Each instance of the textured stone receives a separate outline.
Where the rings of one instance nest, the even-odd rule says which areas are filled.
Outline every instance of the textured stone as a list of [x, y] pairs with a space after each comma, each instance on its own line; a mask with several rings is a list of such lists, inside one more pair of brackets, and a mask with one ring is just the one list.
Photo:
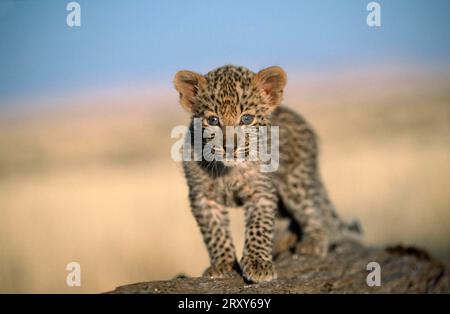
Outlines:
[[[450, 293], [450, 266], [432, 258], [425, 251], [412, 247], [395, 246], [383, 249], [363, 246], [353, 242], [346, 242], [333, 247], [327, 258], [323, 259], [296, 255], [289, 252], [282, 253], [275, 261], [278, 274], [278, 279], [271, 282], [258, 284], [247, 284], [239, 275], [228, 279], [190, 278], [183, 276], [170, 280], [139, 283], [122, 286], [109, 293]], [[381, 287], [369, 287], [366, 283], [366, 278], [370, 271], [366, 270], [368, 262], [378, 262], [381, 267]]]

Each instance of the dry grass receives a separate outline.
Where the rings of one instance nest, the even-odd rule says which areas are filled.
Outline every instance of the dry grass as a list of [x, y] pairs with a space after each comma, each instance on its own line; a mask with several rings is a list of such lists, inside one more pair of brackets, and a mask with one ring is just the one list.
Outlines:
[[[75, 111], [46, 111], [20, 118], [8, 119], [3, 115], [0, 131], [0, 292], [100, 292], [131, 282], [169, 278], [181, 272], [198, 276], [208, 263], [207, 254], [187, 204], [187, 192], [180, 165], [170, 159], [170, 130], [174, 125], [186, 123], [185, 116], [176, 104], [176, 94], [170, 93], [164, 103], [165, 110], [144, 108], [153, 98], [139, 99], [123, 108], [79, 106]], [[430, 84], [412, 82], [392, 88], [391, 82], [378, 79], [376, 87], [354, 75], [338, 84], [320, 79], [308, 85], [303, 80], [292, 81], [286, 100], [305, 115], [316, 128], [321, 138], [323, 176], [332, 198], [344, 217], [358, 217], [365, 229], [366, 242], [377, 245], [400, 242], [419, 245], [446, 259], [450, 258], [450, 218], [449, 179], [450, 109], [449, 80], [436, 79]], [[80, 262], [82, 269], [82, 288], [68, 288], [65, 283], [65, 265], [72, 261]], [[233, 211], [232, 224], [238, 247], [242, 246], [242, 211]], [[305, 93], [296, 95], [299, 87]]]

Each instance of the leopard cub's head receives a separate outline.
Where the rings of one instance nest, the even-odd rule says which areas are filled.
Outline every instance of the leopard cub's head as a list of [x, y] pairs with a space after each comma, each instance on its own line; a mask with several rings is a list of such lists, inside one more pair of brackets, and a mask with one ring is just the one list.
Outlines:
[[206, 125], [222, 126], [255, 125], [267, 125], [271, 111], [280, 104], [287, 78], [283, 69], [277, 66], [267, 68], [255, 73], [243, 67], [227, 65], [203, 75], [190, 71], [183, 70], [176, 73], [174, 80], [175, 89], [179, 92], [181, 105], [194, 117], [203, 118]]
[[[179, 93], [181, 105], [190, 113], [192, 118], [201, 118], [203, 129], [209, 129], [220, 128], [224, 136], [223, 141], [225, 147], [230, 144], [226, 142], [227, 127], [244, 128], [266, 126], [270, 126], [270, 114], [281, 102], [284, 88], [286, 84], [287, 78], [283, 69], [277, 66], [267, 68], [255, 73], [243, 67], [225, 65], [204, 75], [185, 70], [177, 72], [174, 79], [175, 88]], [[235, 141], [232, 150], [237, 154], [238, 147]]]

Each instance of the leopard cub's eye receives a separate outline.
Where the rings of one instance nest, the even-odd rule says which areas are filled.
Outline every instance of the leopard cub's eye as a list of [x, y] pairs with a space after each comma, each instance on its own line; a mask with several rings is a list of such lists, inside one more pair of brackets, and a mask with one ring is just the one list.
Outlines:
[[252, 123], [254, 119], [254, 116], [250, 114], [244, 114], [241, 118], [241, 124], [246, 125], [248, 125]]
[[209, 125], [213, 126], [217, 126], [219, 123], [219, 118], [216, 116], [212, 116], [208, 117], [208, 121], [207, 119]]

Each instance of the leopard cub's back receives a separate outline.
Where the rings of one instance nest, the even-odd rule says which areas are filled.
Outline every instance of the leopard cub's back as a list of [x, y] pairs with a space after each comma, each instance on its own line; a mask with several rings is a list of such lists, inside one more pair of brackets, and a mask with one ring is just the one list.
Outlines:
[[301, 164], [305, 171], [316, 172], [317, 168], [314, 158], [316, 158], [318, 154], [317, 139], [313, 129], [300, 114], [284, 106], [280, 106], [273, 111], [271, 119], [271, 126], [279, 126], [279, 141], [280, 163], [279, 168], [277, 172], [278, 176], [283, 175], [287, 175]]

